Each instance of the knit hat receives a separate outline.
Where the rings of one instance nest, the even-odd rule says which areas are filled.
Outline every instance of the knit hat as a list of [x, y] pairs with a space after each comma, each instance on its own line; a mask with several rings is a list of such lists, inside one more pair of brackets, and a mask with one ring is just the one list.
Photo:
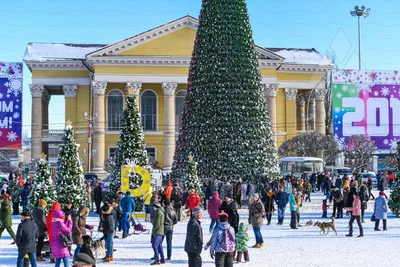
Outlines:
[[227, 197], [231, 199], [232, 199], [232, 194], [233, 193], [230, 192], [226, 193], [225, 197]]
[[23, 212], [22, 212], [21, 216], [26, 217], [31, 217], [31, 213], [29, 211], [25, 211]]
[[39, 206], [43, 206], [48, 204], [47, 203], [44, 199], [40, 199], [39, 202]]
[[157, 202], [156, 201], [153, 205], [154, 207], [159, 208], [161, 207], [161, 204]]
[[192, 211], [192, 215], [194, 215], [202, 212], [202, 211], [201, 207], [195, 207]]
[[259, 193], [255, 193], [254, 196], [254, 197], [259, 198], [259, 196], [260, 198]]
[[228, 220], [229, 216], [227, 213], [222, 212], [220, 213], [219, 213], [218, 217], [220, 221], [225, 222]]
[[170, 199], [165, 199], [163, 202], [164, 206], [169, 206], [171, 204]]
[[82, 253], [78, 253], [78, 254], [74, 256], [74, 261], [77, 262], [86, 264], [95, 265], [96, 263], [97, 262], [88, 255], [89, 254]]
[[385, 194], [385, 192], [384, 191], [380, 191], [379, 194], [380, 196], [384, 196]]

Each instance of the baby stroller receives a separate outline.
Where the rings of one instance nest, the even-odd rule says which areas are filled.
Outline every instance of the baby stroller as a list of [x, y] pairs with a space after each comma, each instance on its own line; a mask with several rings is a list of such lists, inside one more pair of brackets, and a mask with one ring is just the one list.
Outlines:
[[[135, 218], [134, 220], [133, 216], [132, 217], [134, 223], [133, 226], [134, 229], [133, 234], [138, 234], [147, 233], [147, 235], [150, 231], [146, 226], [140, 223], [139, 222], [139, 221], [136, 214], [134, 212], [133, 214]], [[136, 222], [135, 220], [136, 219]]]

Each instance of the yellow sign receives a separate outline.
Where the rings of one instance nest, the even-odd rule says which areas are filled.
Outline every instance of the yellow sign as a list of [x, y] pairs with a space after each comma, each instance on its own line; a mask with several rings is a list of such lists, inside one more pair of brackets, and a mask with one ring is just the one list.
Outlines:
[[[125, 193], [125, 192], [129, 191], [133, 197], [138, 197], [144, 195], [148, 192], [150, 191], [151, 183], [151, 176], [150, 174], [145, 168], [138, 166], [122, 165], [121, 170], [121, 191]], [[133, 171], [136, 173], [140, 174], [143, 180], [141, 187], [134, 189], [129, 188], [129, 174]]]

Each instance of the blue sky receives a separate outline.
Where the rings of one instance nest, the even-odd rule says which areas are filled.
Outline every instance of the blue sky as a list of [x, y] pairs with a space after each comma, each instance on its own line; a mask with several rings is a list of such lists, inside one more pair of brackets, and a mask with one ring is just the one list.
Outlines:
[[[315, 48], [324, 54], [328, 53], [336, 55], [339, 68], [358, 68], [357, 19], [350, 16], [350, 10], [356, 5], [364, 5], [372, 9], [370, 17], [362, 20], [362, 45], [363, 68], [370, 69], [397, 69], [400, 64], [400, 23], [398, 19], [400, 12], [400, 1], [392, 0], [366, 0], [360, 1], [342, 0], [247, 0], [255, 41], [258, 45], [268, 47], [284, 47]], [[198, 17], [202, 0], [36, 0], [14, 0], [0, 6], [1, 29], [0, 34], [0, 61], [22, 61], [27, 42], [113, 43], [188, 14]], [[31, 114], [31, 100], [28, 85], [32, 76], [25, 66], [24, 71], [24, 132], [30, 134]], [[62, 97], [56, 97], [51, 99], [50, 110], [50, 128], [61, 128], [64, 121], [64, 112], [60, 108], [64, 101]]]

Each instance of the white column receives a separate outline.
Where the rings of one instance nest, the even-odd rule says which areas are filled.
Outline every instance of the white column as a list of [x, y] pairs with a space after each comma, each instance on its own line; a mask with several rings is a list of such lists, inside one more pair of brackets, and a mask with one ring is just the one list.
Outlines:
[[106, 127], [105, 122], [106, 124], [105, 115], [105, 101], [104, 99], [107, 86], [107, 82], [97, 82], [93, 81], [91, 89], [93, 93], [93, 112], [97, 114], [97, 118], [93, 122], [93, 149], [96, 149], [96, 152], [94, 156], [93, 165], [93, 171], [100, 173], [104, 172], [105, 150], [105, 131]]
[[125, 88], [127, 91], [131, 89], [134, 91], [135, 98], [137, 107], [138, 109], [139, 114], [140, 112], [140, 93], [142, 86], [142, 82], [127, 82]]
[[294, 138], [297, 134], [297, 128], [296, 107], [296, 99], [298, 91], [298, 89], [290, 88], [285, 88], [285, 92], [286, 102], [285, 101], [286, 107], [286, 125], [287, 139]]
[[[48, 90], [44, 90], [43, 92], [42, 99], [42, 132], [47, 130], [48, 131], [50, 127], [49, 126], [49, 104], [51, 99], [51, 95], [49, 94]], [[48, 151], [49, 144], [46, 142], [42, 142], [42, 152], [47, 155], [49, 154]]]
[[279, 84], [263, 84], [263, 88], [265, 99], [266, 99], [267, 107], [270, 119], [272, 131], [274, 132], [274, 136], [276, 140], [276, 138], [275, 134], [277, 129], [276, 124], [276, 93], [279, 86]]
[[378, 171], [378, 156], [374, 155], [372, 158], [372, 162], [373, 172], [377, 173]]
[[162, 83], [162, 87], [164, 95], [164, 169], [170, 169], [172, 166], [175, 149], [175, 141], [176, 143], [175, 136], [175, 91], [177, 87], [177, 83]]
[[318, 88], [314, 90], [315, 94], [316, 106], [315, 119], [316, 117], [316, 132], [320, 133], [324, 136], [326, 132], [325, 125], [325, 96], [327, 92], [328, 91], [324, 88]]
[[30, 84], [29, 87], [31, 92], [32, 98], [32, 117], [31, 136], [32, 140], [31, 151], [31, 159], [38, 158], [42, 152], [42, 133], [43, 125], [42, 118], [43, 120], [42, 107], [43, 107], [42, 102], [42, 97], [45, 90], [44, 85], [34, 84]]

